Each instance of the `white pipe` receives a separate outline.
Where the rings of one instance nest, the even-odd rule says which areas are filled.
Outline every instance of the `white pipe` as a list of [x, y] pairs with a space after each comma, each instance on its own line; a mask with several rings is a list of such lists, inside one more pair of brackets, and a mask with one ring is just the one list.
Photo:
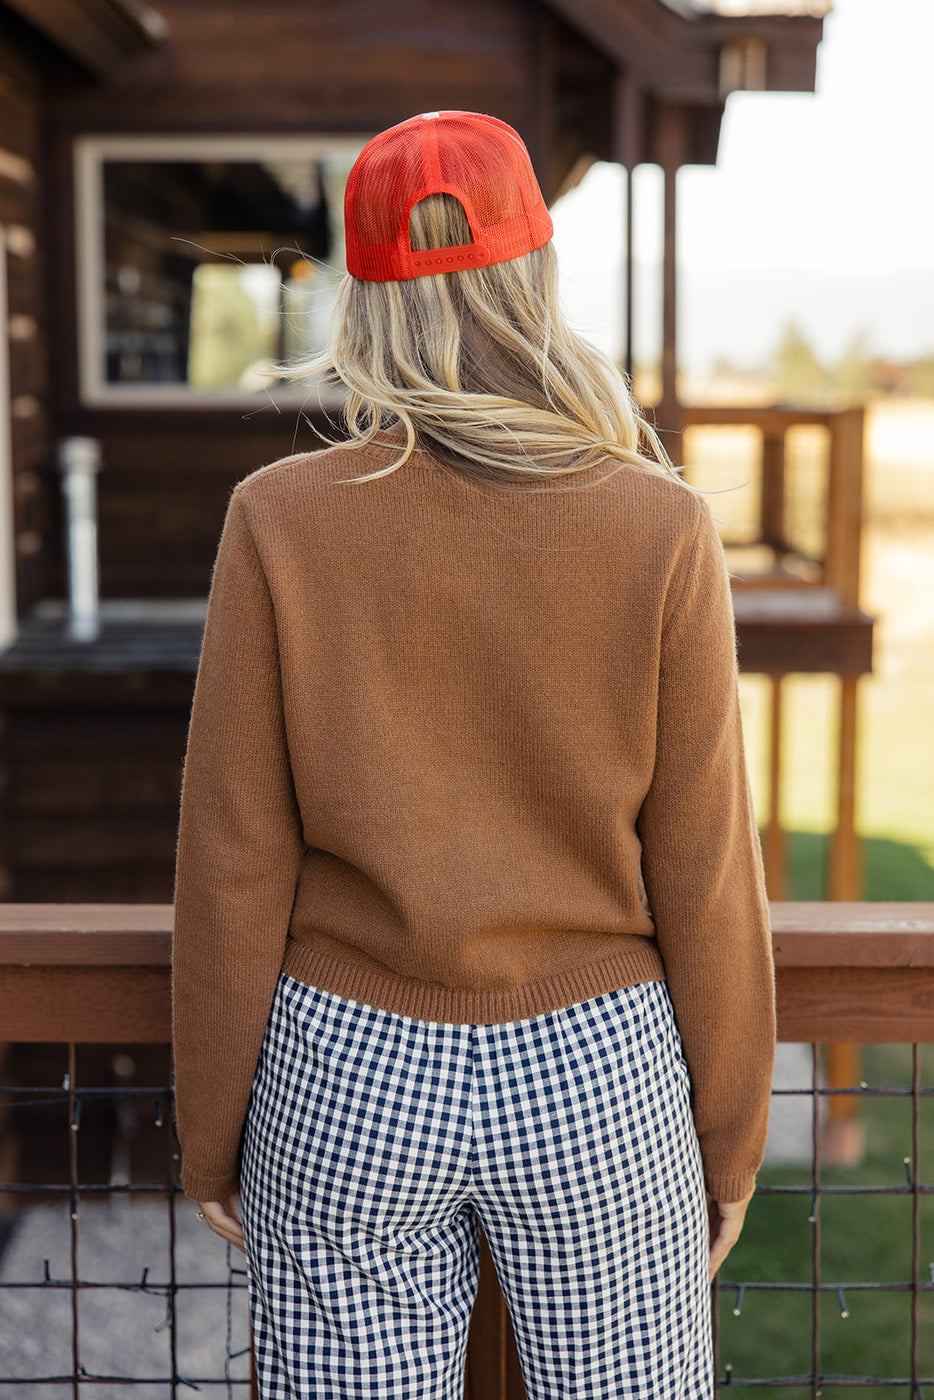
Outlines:
[[97, 531], [96, 477], [101, 465], [100, 444], [93, 438], [73, 436], [60, 443], [58, 458], [66, 504], [68, 553], [69, 613], [67, 632], [74, 640], [89, 641], [96, 639], [100, 633]]

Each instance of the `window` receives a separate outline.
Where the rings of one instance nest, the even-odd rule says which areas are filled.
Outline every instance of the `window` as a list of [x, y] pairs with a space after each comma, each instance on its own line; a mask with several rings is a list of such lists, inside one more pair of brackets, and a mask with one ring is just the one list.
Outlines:
[[81, 137], [76, 144], [76, 161], [80, 384], [83, 402], [98, 405], [235, 405], [277, 397], [307, 397], [307, 387], [290, 386], [275, 367], [324, 348], [334, 296], [344, 271], [343, 192], [349, 169], [366, 138], [204, 137]]

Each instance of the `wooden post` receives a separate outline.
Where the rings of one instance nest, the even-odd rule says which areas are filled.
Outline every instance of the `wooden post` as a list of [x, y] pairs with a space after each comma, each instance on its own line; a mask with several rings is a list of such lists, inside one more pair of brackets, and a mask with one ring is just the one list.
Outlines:
[[787, 849], [786, 835], [781, 822], [782, 713], [783, 683], [784, 677], [778, 675], [769, 677], [770, 686], [769, 817], [766, 831], [764, 856], [767, 889], [770, 899], [783, 899], [785, 895], [787, 864]]
[[761, 539], [776, 552], [776, 564], [781, 563], [781, 556], [787, 548], [785, 540], [785, 431], [783, 426], [776, 430], [765, 429], [763, 433], [760, 520]]
[[626, 181], [625, 239], [624, 285], [624, 338], [625, 342], [624, 359], [624, 368], [628, 383], [631, 388], [634, 371], [634, 271], [633, 248], [634, 226], [633, 197], [634, 188], [633, 171], [628, 165], [625, 169]]
[[624, 370], [631, 383], [634, 369], [633, 316], [633, 170], [640, 161], [644, 136], [644, 94], [629, 71], [617, 71], [614, 89], [614, 133], [613, 158], [623, 167], [626, 177], [626, 189], [623, 306], [624, 336]]
[[861, 893], [862, 877], [860, 844], [856, 825], [857, 678], [844, 676], [840, 680], [839, 705], [838, 791], [836, 831], [832, 835], [828, 895], [831, 900], [857, 900]]
[[[834, 416], [830, 422], [830, 466], [827, 549], [824, 580], [847, 606], [859, 606], [864, 430], [864, 410], [857, 408]], [[861, 849], [856, 826], [857, 676], [841, 676], [839, 698], [838, 790], [836, 827], [831, 839], [828, 875], [828, 897], [836, 902], [858, 900], [862, 888]], [[828, 1100], [828, 1120], [824, 1136], [824, 1152], [828, 1161], [840, 1165], [857, 1165], [864, 1155], [864, 1128], [856, 1098], [840, 1096]], [[857, 1084], [861, 1077], [861, 1048], [854, 1043], [833, 1043], [826, 1047], [825, 1066], [829, 1087], [843, 1088]]]
[[664, 174], [663, 334], [661, 396], [656, 413], [657, 427], [662, 431], [664, 444], [673, 462], [680, 465], [682, 457], [680, 432], [681, 427], [677, 385], [677, 175], [679, 167], [685, 163], [686, 143], [683, 108], [667, 105], [660, 109], [657, 131], [657, 158]]
[[828, 534], [824, 578], [825, 585], [834, 589], [843, 604], [854, 607], [859, 605], [863, 459], [864, 443], [864, 412], [860, 407], [829, 416], [830, 445], [828, 517]]

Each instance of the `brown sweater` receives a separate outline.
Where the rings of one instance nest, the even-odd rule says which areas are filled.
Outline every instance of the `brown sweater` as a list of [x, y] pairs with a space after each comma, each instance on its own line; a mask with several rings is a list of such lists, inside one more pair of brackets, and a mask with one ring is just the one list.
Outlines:
[[357, 485], [342, 480], [389, 463], [387, 448], [339, 449], [285, 459], [252, 473], [233, 492], [216, 560], [185, 764], [175, 894], [174, 999], [177, 1107], [185, 1191], [198, 1200], [218, 1199], [237, 1186], [241, 1131], [279, 969], [329, 992], [415, 1018], [462, 1023], [520, 1020], [644, 980], [667, 980], [689, 1065], [708, 1190], [717, 1200], [736, 1200], [751, 1189], [764, 1145], [774, 1036], [772, 971], [762, 870], [743, 757], [731, 601], [722, 549], [704, 501], [671, 479], [628, 467], [590, 489], [514, 494], [481, 489], [422, 454], [390, 477]]

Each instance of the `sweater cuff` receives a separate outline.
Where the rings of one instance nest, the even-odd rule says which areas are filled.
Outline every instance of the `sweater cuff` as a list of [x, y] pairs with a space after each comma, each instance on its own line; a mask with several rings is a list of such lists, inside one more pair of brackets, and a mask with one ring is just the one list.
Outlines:
[[708, 1175], [706, 1179], [706, 1189], [711, 1199], [718, 1203], [730, 1203], [742, 1201], [752, 1193], [756, 1184], [756, 1174], [749, 1171], [734, 1175]]
[[206, 1202], [222, 1201], [230, 1195], [239, 1192], [239, 1177], [201, 1175], [187, 1172], [183, 1166], [181, 1174], [181, 1186], [187, 1196], [200, 1204]]

